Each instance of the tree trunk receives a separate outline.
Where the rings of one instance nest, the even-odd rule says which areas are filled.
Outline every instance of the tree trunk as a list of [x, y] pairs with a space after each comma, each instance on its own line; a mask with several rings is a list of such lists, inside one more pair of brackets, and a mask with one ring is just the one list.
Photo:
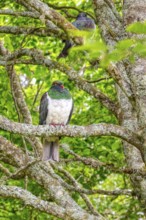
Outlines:
[[[130, 145], [124, 144], [125, 154], [127, 161], [128, 165], [133, 169], [138, 168], [138, 169], [142, 168], [144, 169], [145, 168], [146, 156], [146, 149], [145, 142], [146, 138], [145, 135], [145, 131], [144, 129], [146, 125], [146, 59], [144, 59], [137, 57], [135, 63], [130, 65], [127, 69], [127, 73], [129, 77], [131, 84], [132, 91], [134, 92], [135, 102], [134, 109], [129, 107], [130, 108], [126, 109], [123, 108], [123, 112], [124, 116], [122, 123], [124, 126], [128, 127], [130, 126], [132, 130], [137, 130], [141, 135], [144, 140], [144, 146], [143, 144], [144, 152], [144, 163], [138, 150], [134, 148]], [[136, 1], [129, 0], [125, 0], [124, 2], [123, 15], [124, 25], [128, 25], [134, 22], [141, 21], [141, 22], [145, 20], [146, 18], [146, 0], [134, 0]], [[136, 189], [139, 199], [142, 204], [145, 214], [146, 212], [146, 178], [139, 176], [140, 177], [133, 175], [131, 179], [134, 187]], [[128, 107], [128, 101], [123, 102], [123, 100], [120, 96], [119, 101], [121, 104], [121, 106], [125, 106], [126, 103]]]
[[[144, 169], [146, 160], [146, 134], [145, 130], [146, 124], [146, 60], [136, 56], [136, 60], [134, 64], [129, 62], [130, 61], [125, 60], [117, 64], [117, 68], [119, 72], [119, 76], [122, 84], [118, 84], [116, 76], [114, 77], [118, 86], [116, 84], [117, 96], [121, 111], [119, 117], [119, 123], [127, 128], [140, 134], [142, 138], [144, 143], [142, 147], [143, 149], [143, 157], [140, 152], [140, 151], [131, 145], [126, 142], [123, 142], [123, 145], [126, 161], [129, 167], [133, 169]], [[96, 18], [101, 31], [102, 36], [108, 45], [115, 45], [118, 40], [133, 36], [130, 33], [129, 37], [125, 30], [126, 26], [134, 22], [140, 21], [144, 21], [146, 18], [146, 0], [124, 0], [123, 5], [123, 19], [120, 19], [117, 14], [114, 4], [108, 1], [101, 0], [97, 1], [95, 0], [94, 2]], [[146, 215], [146, 178], [135, 174], [131, 175], [131, 181], [138, 198], [141, 203]], [[111, 76], [113, 74], [111, 68], [109, 72]]]

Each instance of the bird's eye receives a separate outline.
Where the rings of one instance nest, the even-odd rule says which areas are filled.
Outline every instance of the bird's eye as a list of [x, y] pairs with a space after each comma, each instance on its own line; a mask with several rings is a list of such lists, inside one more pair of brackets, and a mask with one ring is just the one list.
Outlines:
[[61, 88], [65, 88], [64, 87], [61, 83], [60, 86]]

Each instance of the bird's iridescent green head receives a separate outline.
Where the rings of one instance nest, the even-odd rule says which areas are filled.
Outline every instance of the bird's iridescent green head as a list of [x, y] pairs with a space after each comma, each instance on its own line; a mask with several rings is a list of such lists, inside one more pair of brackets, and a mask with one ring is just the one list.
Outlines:
[[53, 82], [51, 87], [49, 91], [48, 92], [49, 96], [53, 99], [70, 99], [71, 97], [71, 96], [69, 92], [65, 87], [64, 89], [64, 85], [62, 81], [57, 80]]

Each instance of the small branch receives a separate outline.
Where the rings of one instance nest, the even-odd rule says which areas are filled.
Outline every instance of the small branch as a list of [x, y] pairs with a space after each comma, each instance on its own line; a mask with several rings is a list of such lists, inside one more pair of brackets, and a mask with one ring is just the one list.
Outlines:
[[113, 196], [118, 195], [116, 196], [121, 195], [127, 195], [132, 196], [130, 195], [135, 195], [135, 192], [131, 191], [133, 190], [121, 189], [110, 191], [97, 189], [95, 190], [89, 190], [82, 188], [79, 186], [74, 186], [70, 185], [64, 181], [57, 175], [53, 173], [50, 173], [50, 171], [48, 170], [52, 177], [57, 179], [57, 181], [59, 181], [61, 185], [67, 189], [67, 190], [72, 191], [78, 192], [80, 194], [82, 193], [88, 195], [98, 194], [107, 195]]
[[7, 176], [5, 176], [0, 179], [0, 183], [2, 184], [3, 182], [3, 184], [10, 179], [19, 179], [24, 177], [26, 172], [27, 172], [27, 170], [28, 168], [36, 163], [41, 161], [40, 159], [36, 159], [36, 160], [31, 161], [26, 164], [26, 165], [21, 167], [14, 172], [15, 173], [10, 173], [10, 172], [5, 175]]
[[32, 108], [31, 108], [32, 110], [37, 100], [40, 90], [41, 90], [44, 83], [45, 82], [41, 82], [38, 86], [37, 91], [32, 104]]
[[[127, 174], [134, 175], [132, 174], [139, 176], [137, 175], [145, 177], [146, 175], [146, 171], [142, 169], [131, 169], [127, 167], [126, 169], [126, 167], [122, 168], [115, 167], [114, 164], [110, 164], [104, 163], [96, 159], [96, 160], [92, 158], [82, 157], [75, 153], [71, 150], [65, 145], [62, 145], [63, 149], [68, 153], [74, 156], [76, 158], [68, 159], [67, 162], [77, 162], [79, 161], [85, 164], [86, 165], [88, 165], [92, 167], [93, 168], [98, 169], [100, 167], [104, 167], [109, 170], [116, 173]], [[66, 162], [66, 161], [67, 160], [63, 161]]]
[[[23, 34], [24, 35], [35, 35], [41, 37], [42, 37], [53, 36], [51, 35], [59, 37], [63, 39], [66, 39], [66, 35], [62, 32], [61, 31], [61, 30], [54, 26], [49, 27], [47, 24], [47, 27], [48, 28], [43, 27], [33, 28], [20, 27], [14, 26], [0, 26], [0, 33], [10, 34], [19, 35]], [[48, 24], [50, 23], [46, 23]]]
[[105, 77], [95, 80], [85, 80], [89, 83], [97, 83], [103, 81], [104, 80], [108, 80], [113, 78], [111, 77]]
[[126, 75], [125, 73], [124, 75], [124, 69], [121, 73], [121, 66], [120, 62], [118, 65], [117, 63], [117, 66], [112, 63], [111, 63], [108, 68], [107, 70], [109, 74], [115, 81], [119, 86], [129, 100], [133, 106], [134, 107], [136, 106], [134, 106], [135, 104], [133, 103], [134, 99], [134, 94], [130, 91], [132, 91], [129, 79], [128, 78]]
[[14, 198], [19, 199], [24, 202], [25, 205], [28, 205], [32, 207], [37, 210], [42, 211], [46, 213], [51, 214], [59, 218], [61, 218], [65, 219], [66, 214], [66, 210], [63, 208], [59, 206], [54, 203], [52, 203], [42, 200], [34, 195], [28, 191], [21, 188], [20, 187], [12, 186], [1, 185], [0, 188], [0, 196], [8, 198]]
[[29, 17], [36, 19], [38, 19], [40, 15], [40, 14], [36, 12], [26, 11], [15, 11], [8, 9], [4, 9], [6, 10], [0, 10], [0, 14], [3, 15], [11, 15], [17, 17], [15, 16]]
[[57, 10], [61, 10], [68, 9], [66, 10], [72, 9], [70, 10], [75, 10], [79, 13], [85, 12], [83, 13], [85, 13], [93, 19], [95, 20], [95, 18], [91, 13], [87, 12], [84, 11], [76, 7], [70, 6], [57, 6], [53, 4], [47, 3], [49, 6]]
[[10, 171], [5, 167], [1, 164], [0, 165], [0, 169], [4, 174], [5, 172], [6, 177], [7, 176], [11, 175]]

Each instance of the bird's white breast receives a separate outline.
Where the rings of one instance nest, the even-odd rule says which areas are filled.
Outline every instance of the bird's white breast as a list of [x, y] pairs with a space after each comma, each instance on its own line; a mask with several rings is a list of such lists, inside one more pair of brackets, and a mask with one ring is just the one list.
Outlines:
[[65, 125], [67, 123], [72, 107], [72, 101], [73, 103], [72, 99], [62, 99], [60, 100], [56, 99], [52, 99], [48, 96], [47, 95], [48, 101], [48, 113], [46, 121], [46, 124], [60, 124]]

